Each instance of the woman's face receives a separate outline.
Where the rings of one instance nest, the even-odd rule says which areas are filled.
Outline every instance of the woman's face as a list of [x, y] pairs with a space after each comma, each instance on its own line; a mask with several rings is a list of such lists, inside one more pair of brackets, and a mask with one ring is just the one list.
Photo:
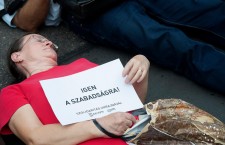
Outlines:
[[57, 61], [56, 45], [55, 45], [50, 41], [44, 37], [40, 35], [36, 34], [32, 34], [24, 36], [23, 46], [20, 52], [20, 54], [22, 61], [34, 61], [38, 60], [42, 61], [46, 59], [47, 60], [52, 60]]

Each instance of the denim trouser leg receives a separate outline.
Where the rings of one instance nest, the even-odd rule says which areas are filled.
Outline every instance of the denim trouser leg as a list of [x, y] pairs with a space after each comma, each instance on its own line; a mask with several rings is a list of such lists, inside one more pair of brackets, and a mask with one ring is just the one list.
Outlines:
[[183, 1], [179, 0], [169, 0], [171, 1], [167, 2], [164, 0], [137, 0], [146, 10], [152, 16], [154, 16], [169, 24], [180, 25], [206, 31], [211, 32], [212, 35], [205, 35], [205, 33], [198, 32], [198, 37], [202, 38], [208, 42], [218, 45], [223, 47], [221, 48], [225, 48], [225, 1], [223, 0], [187, 0]]
[[195, 41], [186, 36], [182, 31], [174, 27], [164, 25], [156, 21], [146, 14], [146, 9], [136, 0], [129, 0], [107, 12], [91, 23], [85, 23], [81, 24], [72, 17], [68, 16], [71, 29], [83, 37], [89, 40], [104, 44], [109, 44], [115, 46], [115, 47], [132, 51], [146, 55], [151, 61], [160, 65], [171, 69], [182, 74], [198, 83], [216, 90], [225, 94], [225, 53], [211, 45], [201, 42]]

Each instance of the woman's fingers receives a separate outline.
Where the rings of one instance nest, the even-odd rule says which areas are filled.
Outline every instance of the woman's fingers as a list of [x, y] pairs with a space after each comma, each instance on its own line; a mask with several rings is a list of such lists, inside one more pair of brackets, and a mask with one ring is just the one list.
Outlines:
[[113, 113], [109, 115], [102, 118], [101, 118], [98, 119], [100, 125], [101, 124], [103, 128], [109, 132], [119, 136], [124, 134], [125, 131], [133, 125], [136, 121], [135, 117], [132, 115], [128, 113], [116, 112], [118, 113]]
[[122, 73], [123, 77], [127, 76], [126, 77], [125, 82], [128, 83], [132, 84], [136, 82], [138, 82], [138, 83], [142, 81], [145, 77], [147, 73], [149, 68], [149, 64], [150, 64], [148, 60], [145, 56], [141, 55], [137, 55], [134, 57], [126, 64], [124, 69]]

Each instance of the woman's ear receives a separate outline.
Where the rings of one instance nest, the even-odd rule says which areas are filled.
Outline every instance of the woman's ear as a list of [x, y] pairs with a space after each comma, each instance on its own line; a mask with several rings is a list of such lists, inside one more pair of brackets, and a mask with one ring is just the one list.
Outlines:
[[11, 59], [16, 63], [22, 62], [22, 59], [20, 57], [20, 52], [15, 52], [11, 54]]

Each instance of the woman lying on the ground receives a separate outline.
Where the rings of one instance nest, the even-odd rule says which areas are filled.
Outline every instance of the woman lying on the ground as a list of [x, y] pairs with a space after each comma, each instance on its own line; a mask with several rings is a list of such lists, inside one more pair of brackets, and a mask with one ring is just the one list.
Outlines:
[[[59, 123], [50, 106], [39, 82], [40, 80], [64, 76], [76, 73], [97, 66], [97, 65], [83, 58], [75, 61], [67, 65], [59, 66], [57, 64], [57, 55], [54, 44], [50, 41], [42, 36], [37, 34], [30, 34], [24, 36], [13, 43], [10, 48], [8, 58], [10, 70], [14, 77], [24, 80], [19, 83], [11, 85], [1, 90], [0, 99], [0, 128], [1, 134], [14, 134], [22, 140], [25, 144], [32, 145], [42, 144], [65, 145], [83, 144], [87, 145], [102, 144], [124, 145], [127, 143], [119, 138], [111, 138], [99, 130], [91, 120], [64, 126]], [[133, 85], [142, 102], [144, 101], [147, 93], [148, 79], [148, 73], [150, 64], [147, 58], [142, 55], [136, 55], [126, 64], [124, 70], [120, 74], [126, 77], [125, 82]], [[118, 112], [96, 119], [99, 124], [108, 132], [117, 136], [121, 136], [132, 124], [136, 122], [135, 117], [129, 113]]]

